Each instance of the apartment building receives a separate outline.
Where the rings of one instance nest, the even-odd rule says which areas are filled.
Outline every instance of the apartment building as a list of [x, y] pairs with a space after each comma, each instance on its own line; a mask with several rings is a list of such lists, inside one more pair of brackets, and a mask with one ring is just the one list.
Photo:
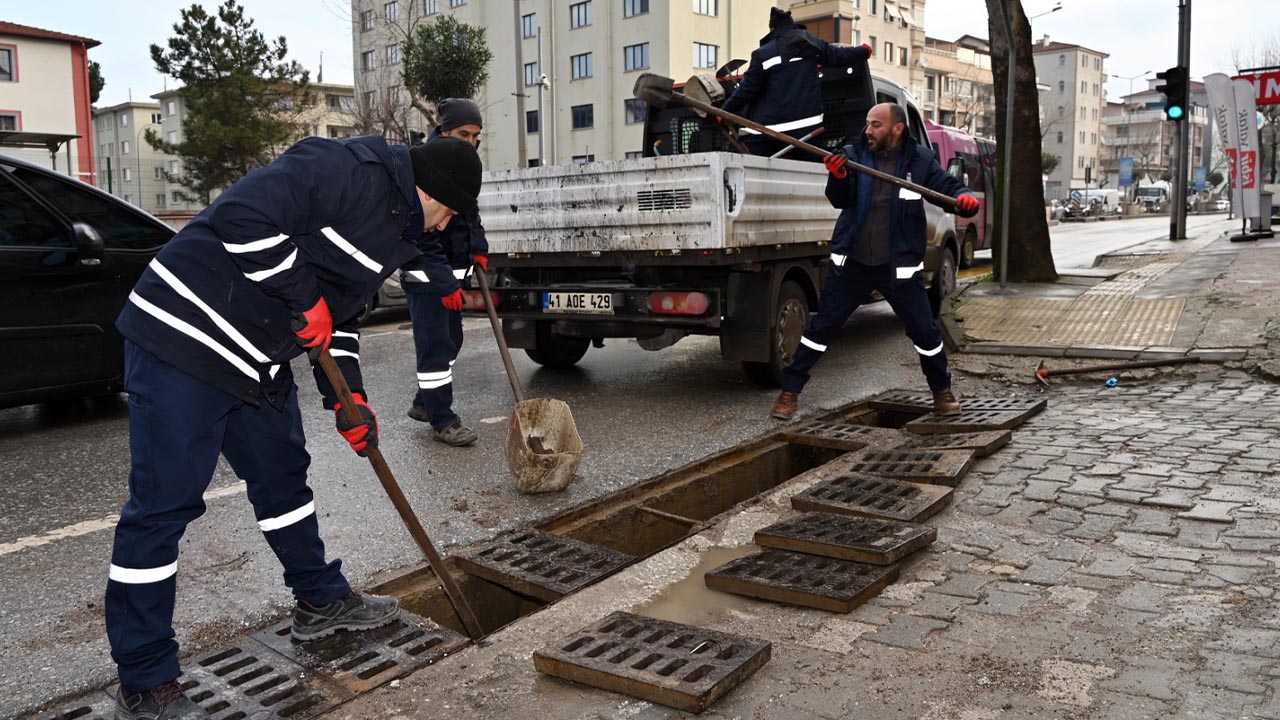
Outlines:
[[487, 120], [480, 152], [487, 169], [498, 170], [522, 166], [614, 159], [640, 155], [646, 107], [631, 96], [635, 80], [641, 73], [652, 72], [682, 81], [696, 73], [711, 73], [733, 58], [748, 58], [766, 32], [772, 0], [521, 0], [513, 4], [469, 0], [351, 0], [357, 105], [362, 109], [382, 105], [403, 109], [404, 127], [426, 131], [426, 121], [410, 105], [399, 71], [401, 43], [415, 27], [442, 14], [453, 14], [462, 22], [485, 28], [492, 57], [487, 84], [476, 98]]
[[[1153, 88], [1162, 81], [1148, 79], [1148, 89], [1125, 96], [1117, 103], [1108, 103], [1104, 118], [1104, 150], [1102, 167], [1109, 182], [1108, 187], [1118, 187], [1119, 167], [1122, 158], [1133, 158], [1134, 176], [1142, 184], [1161, 179], [1173, 170], [1176, 147], [1174, 140], [1174, 124], [1166, 120], [1163, 110], [1165, 96]], [[1187, 125], [1190, 129], [1189, 178], [1194, 179], [1194, 168], [1201, 166], [1209, 167], [1211, 148], [1210, 119], [1204, 83], [1193, 81], [1189, 83], [1190, 106]]]
[[166, 184], [165, 171], [171, 167], [177, 168], [177, 159], [153, 149], [145, 139], [147, 129], [162, 135], [162, 104], [147, 102], [126, 102], [109, 107], [95, 109], [93, 115], [94, 140], [97, 158], [96, 184], [102, 189], [153, 214], [189, 212], [199, 207], [184, 202], [179, 196], [172, 194]]
[[64, 172], [86, 182], [94, 183], [95, 169], [87, 51], [101, 43], [93, 39], [7, 22], [0, 22], [0, 152]]
[[919, 78], [918, 56], [925, 43], [924, 22], [925, 0], [782, 0], [779, 5], [788, 6], [797, 22], [804, 23], [810, 32], [830, 42], [851, 45], [869, 44], [874, 54], [870, 64], [871, 73], [893, 81], [910, 90]]
[[996, 134], [995, 93], [989, 42], [984, 39], [965, 35], [952, 42], [926, 36], [923, 48], [917, 48], [917, 73], [913, 80], [912, 90], [927, 119], [940, 124], [959, 128], [974, 135], [992, 137]]
[[1102, 178], [1103, 140], [1103, 118], [1106, 105], [1105, 88], [1107, 77], [1105, 61], [1109, 54], [1078, 45], [1051, 41], [1047, 35], [1032, 47], [1038, 80], [1049, 89], [1040, 93], [1042, 142], [1043, 152], [1059, 156], [1058, 166], [1049, 175], [1045, 185], [1046, 199], [1066, 199], [1072, 189], [1084, 188], [1087, 173], [1094, 188]]

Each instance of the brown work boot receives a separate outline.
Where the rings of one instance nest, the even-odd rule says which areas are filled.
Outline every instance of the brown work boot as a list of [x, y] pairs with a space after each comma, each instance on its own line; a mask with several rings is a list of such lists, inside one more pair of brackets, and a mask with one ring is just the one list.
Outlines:
[[961, 413], [961, 406], [949, 388], [933, 393], [934, 409], [934, 413], [942, 415], [955, 415]]
[[798, 393], [783, 390], [779, 395], [772, 408], [771, 417], [782, 420], [790, 420], [797, 410], [798, 406]]

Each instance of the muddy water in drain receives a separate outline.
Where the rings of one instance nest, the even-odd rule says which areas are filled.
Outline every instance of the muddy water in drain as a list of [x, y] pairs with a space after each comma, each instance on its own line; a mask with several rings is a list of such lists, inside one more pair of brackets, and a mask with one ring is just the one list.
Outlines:
[[708, 623], [729, 610], [746, 608], [753, 604], [752, 600], [710, 589], [705, 586], [704, 574], [738, 558], [757, 552], [759, 548], [752, 544], [729, 548], [714, 548], [701, 553], [701, 560], [686, 577], [663, 590], [642, 606], [631, 612], [648, 617], [699, 626]]

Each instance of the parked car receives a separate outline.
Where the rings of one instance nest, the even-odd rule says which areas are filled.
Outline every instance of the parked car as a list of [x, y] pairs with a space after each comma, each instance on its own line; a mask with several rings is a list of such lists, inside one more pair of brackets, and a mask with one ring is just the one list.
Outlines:
[[64, 398], [119, 393], [123, 384], [123, 339], [113, 325], [135, 283], [152, 258], [175, 234], [172, 228], [139, 209], [90, 185], [28, 162], [0, 155], [0, 353], [5, 359], [0, 377], [0, 408]]
[[1216, 211], [1230, 211], [1230, 201], [1226, 198], [1217, 198], [1214, 205]]

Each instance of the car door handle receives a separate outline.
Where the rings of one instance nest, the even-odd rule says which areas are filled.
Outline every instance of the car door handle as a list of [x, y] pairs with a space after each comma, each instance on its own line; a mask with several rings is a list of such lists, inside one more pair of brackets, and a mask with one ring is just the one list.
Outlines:
[[79, 261], [81, 265], [86, 266], [100, 266], [102, 261], [98, 258], [84, 258]]

